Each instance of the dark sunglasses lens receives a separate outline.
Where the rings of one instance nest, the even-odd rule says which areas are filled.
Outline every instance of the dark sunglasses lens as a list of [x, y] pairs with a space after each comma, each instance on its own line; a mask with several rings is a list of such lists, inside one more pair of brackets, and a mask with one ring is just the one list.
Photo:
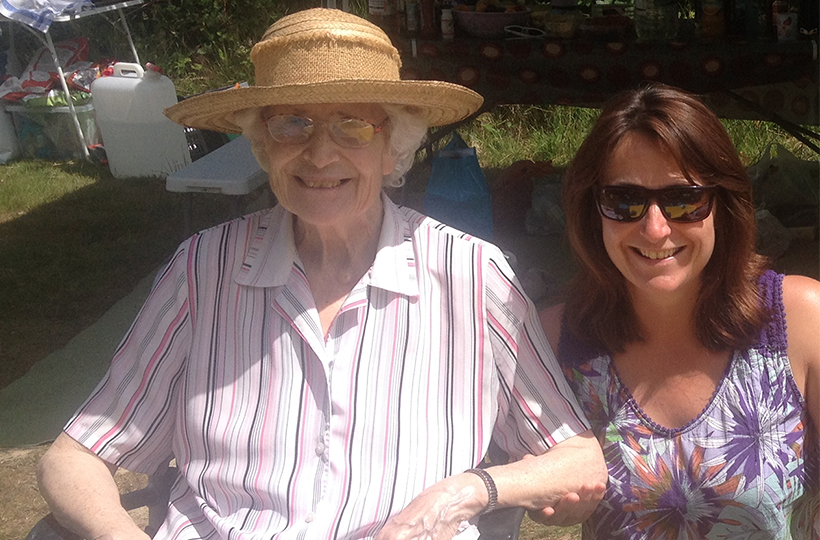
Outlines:
[[646, 195], [642, 190], [626, 187], [604, 187], [599, 190], [597, 201], [599, 209], [603, 216], [609, 219], [619, 221], [634, 221], [639, 219], [644, 215], [647, 205], [647, 199]]
[[369, 144], [373, 138], [375, 130], [374, 126], [366, 121], [355, 119], [346, 119], [341, 121], [330, 124], [329, 128], [332, 136], [339, 145], [350, 148], [360, 148]]
[[711, 213], [712, 197], [709, 189], [701, 187], [687, 187], [689, 188], [671, 189], [664, 190], [659, 197], [659, 204], [667, 218], [672, 221], [685, 222], [696, 222], [705, 219]]
[[281, 143], [292, 144], [296, 144], [304, 142], [309, 138], [313, 130], [313, 122], [309, 119], [304, 117], [289, 115], [279, 115], [271, 117], [266, 121], [269, 133], [274, 140]]

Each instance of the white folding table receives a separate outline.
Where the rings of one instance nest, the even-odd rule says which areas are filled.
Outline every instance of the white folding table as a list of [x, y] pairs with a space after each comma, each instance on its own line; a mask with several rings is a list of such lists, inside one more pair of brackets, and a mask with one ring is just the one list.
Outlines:
[[233, 215], [239, 214], [238, 196], [249, 194], [269, 180], [266, 172], [261, 169], [252, 152], [250, 142], [242, 135], [188, 165], [169, 174], [166, 179], [166, 191], [183, 193], [183, 225], [185, 237], [191, 232], [192, 197], [193, 193], [216, 193], [233, 196], [231, 200]]

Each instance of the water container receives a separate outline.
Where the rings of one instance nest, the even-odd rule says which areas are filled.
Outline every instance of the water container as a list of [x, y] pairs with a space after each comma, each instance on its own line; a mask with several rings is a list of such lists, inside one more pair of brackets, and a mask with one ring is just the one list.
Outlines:
[[174, 105], [177, 101], [174, 83], [159, 72], [158, 68], [148, 63], [146, 71], [140, 65], [131, 63], [115, 63], [113, 76], [99, 78], [92, 83], [91, 88], [96, 115], [111, 172], [115, 178], [144, 177], [150, 176], [163, 177], [191, 163], [189, 150], [183, 127], [169, 120], [163, 113], [164, 108]]

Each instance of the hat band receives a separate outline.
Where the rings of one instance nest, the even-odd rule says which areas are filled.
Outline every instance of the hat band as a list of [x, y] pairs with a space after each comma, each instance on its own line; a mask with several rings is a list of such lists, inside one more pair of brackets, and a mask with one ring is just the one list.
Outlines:
[[344, 39], [338, 39], [331, 41], [295, 41], [288, 47], [283, 47], [275, 38], [255, 45], [251, 56], [255, 67], [255, 86], [277, 86], [307, 84], [344, 80], [376, 80], [395, 81], [400, 79], [398, 55], [385, 54], [384, 47], [375, 47], [358, 40], [354, 42]]

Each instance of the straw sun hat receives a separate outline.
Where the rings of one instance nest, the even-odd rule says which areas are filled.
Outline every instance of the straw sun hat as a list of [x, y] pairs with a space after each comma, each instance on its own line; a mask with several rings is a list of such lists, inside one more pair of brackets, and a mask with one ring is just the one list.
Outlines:
[[380, 103], [413, 106], [427, 121], [429, 126], [445, 125], [465, 118], [477, 110], [484, 100], [480, 95], [462, 86], [440, 81], [414, 80], [400, 80], [399, 73], [401, 62], [398, 52], [382, 29], [359, 17], [334, 9], [315, 8], [298, 12], [280, 19], [269, 28], [261, 40], [252, 48], [251, 59], [255, 68], [255, 86], [211, 92], [189, 98], [165, 110], [166, 116], [183, 126], [227, 132], [241, 132], [240, 127], [233, 122], [233, 113], [238, 110], [273, 105], [337, 103]]

